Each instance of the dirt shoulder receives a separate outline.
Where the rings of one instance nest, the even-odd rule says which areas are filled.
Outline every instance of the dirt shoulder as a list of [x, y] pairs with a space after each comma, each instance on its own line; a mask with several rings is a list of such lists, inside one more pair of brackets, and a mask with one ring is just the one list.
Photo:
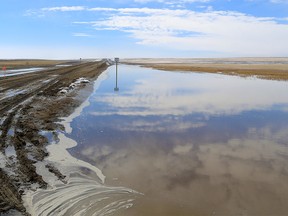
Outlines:
[[[63, 126], [59, 123], [59, 119], [70, 114], [88, 97], [90, 92], [83, 93], [82, 89], [92, 89], [93, 82], [108, 66], [107, 61], [89, 62], [67, 67], [54, 69], [11, 77], [7, 77], [0, 79], [0, 171], [0, 214], [11, 209], [16, 209], [26, 215], [27, 214], [22, 202], [21, 197], [25, 189], [31, 189], [31, 187], [40, 187], [44, 188], [48, 185], [36, 171], [34, 164], [38, 161], [42, 161], [48, 154], [45, 147], [48, 143], [48, 139], [45, 133], [55, 133], [60, 130], [64, 130]], [[48, 165], [47, 170], [60, 178], [64, 178], [54, 165]], [[82, 91], [80, 98], [79, 91]]]
[[201, 63], [201, 59], [197, 59], [193, 61], [188, 59], [186, 61], [185, 59], [179, 60], [178, 64], [176, 59], [170, 60], [169, 59], [160, 61], [161, 60], [151, 60], [147, 59], [144, 61], [138, 60], [129, 61], [129, 60], [124, 63], [129, 64], [135, 64], [156, 69], [163, 70], [177, 71], [186, 72], [196, 72], [219, 73], [229, 75], [234, 75], [241, 76], [245, 77], [254, 76], [261, 79], [278, 80], [288, 80], [288, 58], [271, 58], [239, 59], [210, 59], [209, 62], [206, 58]]

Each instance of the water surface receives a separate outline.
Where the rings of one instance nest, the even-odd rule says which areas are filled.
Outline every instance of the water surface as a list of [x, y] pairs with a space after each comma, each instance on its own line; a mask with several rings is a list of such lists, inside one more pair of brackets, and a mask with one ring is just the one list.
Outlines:
[[72, 154], [98, 167], [106, 177], [106, 185], [130, 188], [144, 194], [135, 200], [132, 207], [113, 215], [159, 216], [230, 215], [288, 215], [288, 86], [287, 82], [273, 81], [203, 73], [185, 73], [161, 71], [133, 66], [119, 65], [119, 91], [115, 93], [115, 68], [111, 67], [105, 72], [107, 77], [89, 99], [90, 103], [72, 123], [72, 133], [70, 137], [77, 141], [78, 145], [71, 150]]

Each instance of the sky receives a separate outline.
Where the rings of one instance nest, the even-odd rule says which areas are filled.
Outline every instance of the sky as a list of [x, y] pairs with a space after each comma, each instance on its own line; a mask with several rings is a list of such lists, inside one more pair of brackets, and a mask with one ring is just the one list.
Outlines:
[[67, 59], [117, 57], [124, 58], [153, 58], [166, 57], [186, 58], [209, 57], [288, 57], [288, 0], [108, 0], [0, 0], [0, 59], [34, 58], [41, 59]]

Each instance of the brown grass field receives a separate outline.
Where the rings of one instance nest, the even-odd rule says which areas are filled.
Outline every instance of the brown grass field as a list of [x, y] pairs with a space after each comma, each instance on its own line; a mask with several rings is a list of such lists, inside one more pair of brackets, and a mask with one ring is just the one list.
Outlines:
[[25, 68], [36, 67], [46, 67], [53, 66], [59, 64], [63, 64], [71, 62], [72, 61], [64, 60], [27, 60], [24, 59], [20, 60], [0, 60], [0, 71], [4, 65], [8, 69], [6, 70], [11, 69]]
[[161, 70], [184, 71], [192, 72], [193, 71], [199, 72], [216, 73], [220, 73], [228, 75], [236, 75], [246, 77], [252, 76], [256, 76], [257, 78], [275, 80], [288, 80], [288, 65], [280, 65], [276, 64], [266, 65], [246, 65], [224, 64], [226, 65], [220, 64], [211, 64], [207, 65], [203, 64], [192, 64], [194, 65], [188, 64], [154, 64], [150, 65], [144, 65], [146, 66]]
[[229, 75], [235, 75], [245, 77], [249, 77], [254, 76], [261, 79], [278, 80], [288, 80], [288, 58], [232, 58], [230, 59], [131, 59], [133, 60], [126, 59], [123, 63], [139, 65], [146, 67], [150, 67], [155, 69], [172, 71], [189, 72], [198, 72], [215, 73], [219, 73]]

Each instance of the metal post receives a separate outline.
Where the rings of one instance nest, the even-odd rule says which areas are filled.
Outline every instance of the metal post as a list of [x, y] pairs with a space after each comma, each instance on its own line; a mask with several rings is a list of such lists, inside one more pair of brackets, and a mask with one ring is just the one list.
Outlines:
[[118, 63], [116, 61], [116, 88], [118, 88]]
[[115, 86], [114, 91], [119, 91], [118, 84], [118, 66], [119, 58], [115, 58], [116, 68], [116, 88]]

